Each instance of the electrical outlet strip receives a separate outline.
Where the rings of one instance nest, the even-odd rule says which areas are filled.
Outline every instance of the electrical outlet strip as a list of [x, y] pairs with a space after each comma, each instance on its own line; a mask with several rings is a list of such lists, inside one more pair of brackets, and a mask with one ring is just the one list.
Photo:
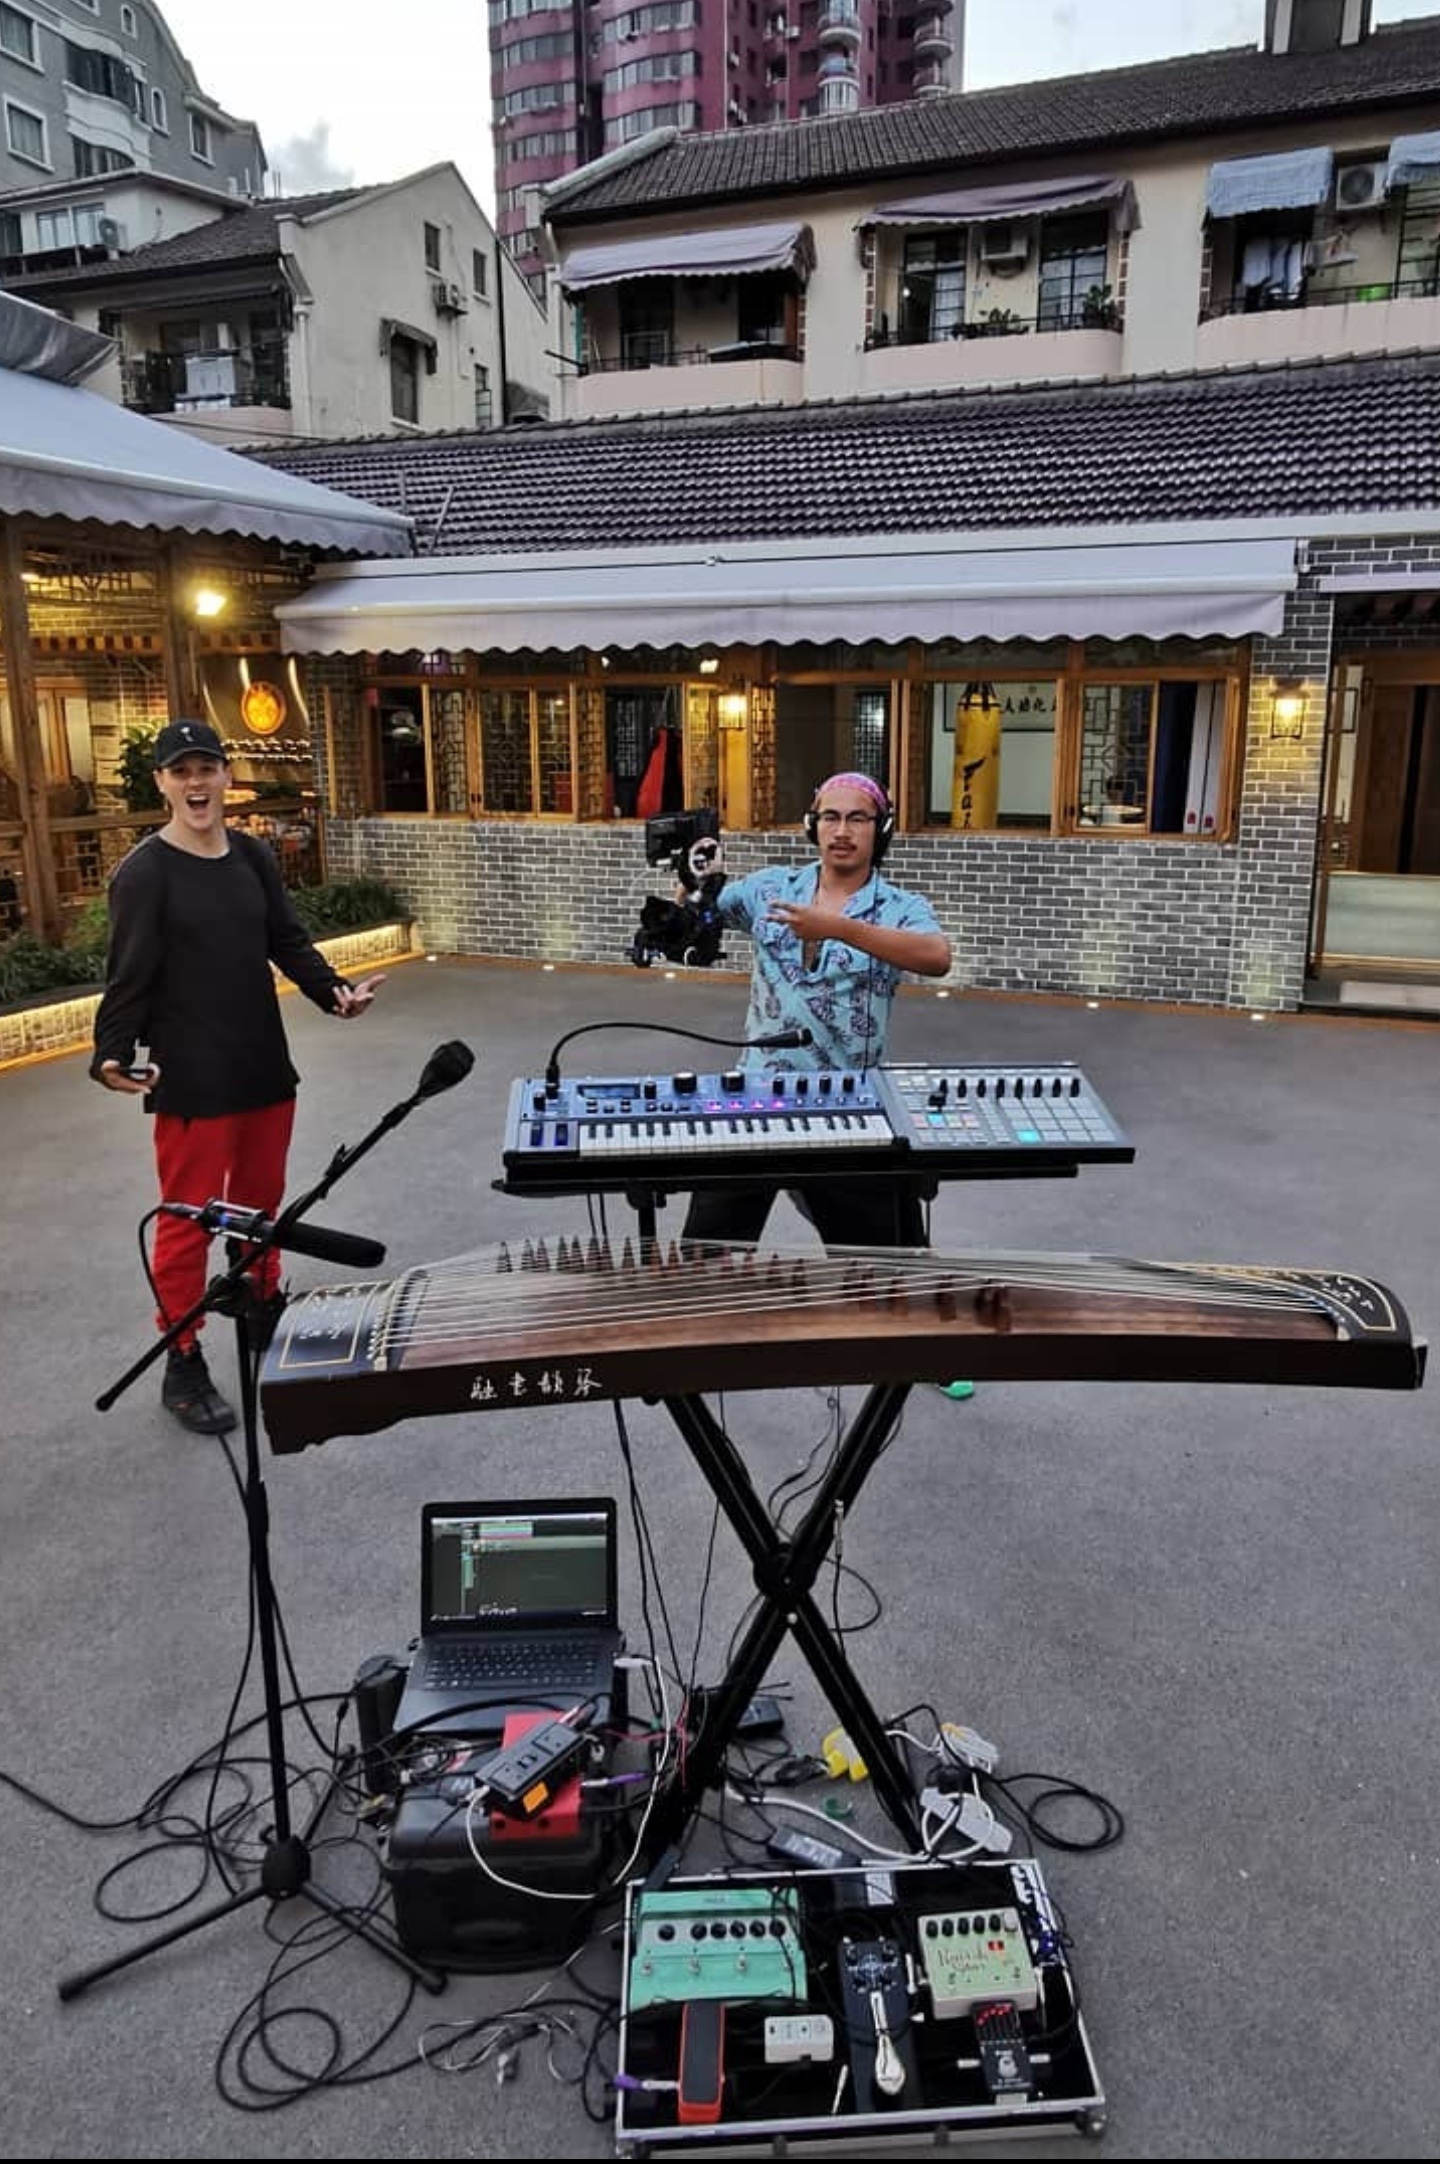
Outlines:
[[974, 1770], [984, 1773], [993, 1773], [998, 1766], [999, 1756], [997, 1748], [974, 1730], [962, 1724], [947, 1721], [942, 1723], [940, 1732], [949, 1756]]

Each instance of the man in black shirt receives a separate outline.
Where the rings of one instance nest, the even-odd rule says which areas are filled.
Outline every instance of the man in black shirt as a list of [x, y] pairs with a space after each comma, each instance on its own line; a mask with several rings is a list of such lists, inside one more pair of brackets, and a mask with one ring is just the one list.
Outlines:
[[[91, 1075], [114, 1093], [141, 1095], [155, 1118], [154, 1145], [162, 1201], [197, 1204], [223, 1197], [273, 1216], [282, 1203], [298, 1076], [289, 1058], [271, 961], [323, 1010], [346, 1019], [367, 1010], [381, 978], [350, 984], [332, 969], [300, 925], [269, 847], [223, 823], [228, 767], [221, 739], [204, 723], [182, 719], [161, 730], [155, 746], [155, 780], [171, 817], [124, 858], [109, 883], [110, 940], [106, 988], [97, 1013]], [[198, 1302], [205, 1291], [208, 1235], [199, 1224], [162, 1215], [157, 1219], [151, 1264], [161, 1331]], [[215, 1388], [193, 1329], [170, 1351], [161, 1400], [186, 1429], [222, 1435], [237, 1424], [234, 1411]], [[273, 1316], [280, 1309], [280, 1255], [271, 1249], [256, 1264], [257, 1291]]]

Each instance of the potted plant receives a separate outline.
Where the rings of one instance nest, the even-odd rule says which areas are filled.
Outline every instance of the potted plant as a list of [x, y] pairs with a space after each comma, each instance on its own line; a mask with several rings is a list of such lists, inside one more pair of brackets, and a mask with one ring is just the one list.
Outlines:
[[1120, 329], [1120, 312], [1109, 283], [1090, 286], [1083, 298], [1081, 308], [1081, 327], [1114, 330]]
[[153, 777], [153, 756], [157, 731], [131, 728], [124, 737], [118, 762], [117, 779], [127, 810], [136, 813], [163, 809], [163, 803]]

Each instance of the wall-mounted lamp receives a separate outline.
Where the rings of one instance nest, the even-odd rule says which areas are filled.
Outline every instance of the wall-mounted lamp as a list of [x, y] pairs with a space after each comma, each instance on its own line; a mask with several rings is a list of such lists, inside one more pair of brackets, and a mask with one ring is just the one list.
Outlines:
[[720, 693], [717, 702], [717, 718], [720, 729], [743, 730], [748, 721], [748, 696], [744, 691]]
[[228, 598], [224, 592], [210, 586], [201, 586], [196, 589], [192, 597], [192, 605], [196, 617], [203, 620], [211, 620], [219, 617], [225, 610]]
[[1272, 695], [1269, 735], [1272, 741], [1303, 741], [1305, 725], [1305, 697], [1303, 683], [1297, 679], [1276, 679]]
[[712, 676], [718, 673], [720, 664], [718, 656], [705, 656], [699, 660], [698, 668], [701, 675]]

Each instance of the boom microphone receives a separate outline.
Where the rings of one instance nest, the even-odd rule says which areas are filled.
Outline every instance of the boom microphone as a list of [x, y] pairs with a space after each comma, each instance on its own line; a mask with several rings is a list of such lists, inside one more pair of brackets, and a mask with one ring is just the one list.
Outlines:
[[417, 1087], [416, 1096], [421, 1099], [432, 1097], [456, 1085], [468, 1075], [474, 1064], [474, 1054], [466, 1044], [458, 1040], [446, 1043], [437, 1048], [425, 1065]]
[[371, 1268], [385, 1261], [386, 1247], [376, 1240], [325, 1227], [286, 1223], [265, 1217], [262, 1212], [212, 1199], [204, 1205], [161, 1203], [160, 1212], [198, 1224], [208, 1233], [254, 1242], [268, 1241], [272, 1247], [348, 1267]]

